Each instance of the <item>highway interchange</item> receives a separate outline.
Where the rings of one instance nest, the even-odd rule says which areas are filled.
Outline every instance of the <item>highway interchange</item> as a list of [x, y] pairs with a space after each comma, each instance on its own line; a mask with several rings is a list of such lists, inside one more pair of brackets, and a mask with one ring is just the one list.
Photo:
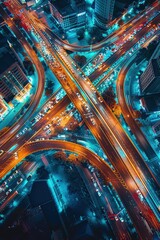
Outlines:
[[[53, 39], [55, 37], [50, 35], [50, 30], [46, 29], [35, 21], [36, 16], [25, 10], [23, 12], [25, 18], [41, 43], [35, 43], [37, 48], [61, 84], [67, 94], [64, 98], [54, 105], [50, 112], [43, 117], [23, 136], [17, 139], [16, 135], [20, 129], [22, 129], [27, 119], [29, 119], [37, 107], [44, 89], [44, 73], [43, 68], [37, 56], [14, 23], [7, 15], [1, 5], [0, 12], [6, 23], [14, 33], [32, 60], [37, 72], [38, 78], [37, 90], [25, 115], [2, 136], [0, 143], [4, 153], [0, 158], [1, 163], [0, 168], [0, 177], [3, 177], [25, 157], [30, 154], [41, 150], [52, 149], [62, 149], [77, 153], [90, 160], [90, 162], [100, 170], [105, 177], [109, 176], [111, 182], [117, 191], [132, 220], [137, 231], [141, 239], [152, 239], [152, 229], [157, 231], [160, 229], [159, 220], [159, 205], [158, 201], [159, 195], [159, 183], [144, 161], [142, 156], [130, 138], [125, 132], [119, 122], [101, 96], [92, 82], [105, 72], [109, 73], [113, 68], [113, 64], [135, 46], [137, 42], [145, 36], [146, 32], [151, 30], [153, 25], [157, 25], [160, 18], [158, 13], [150, 22], [150, 28], [145, 24], [146, 16], [152, 15], [155, 11], [159, 11], [159, 4], [156, 2], [152, 8], [151, 8], [127, 30], [126, 26], [117, 32], [118, 41], [123, 41], [123, 33], [130, 35], [141, 24], [143, 24], [143, 28], [137, 31], [133, 39], [127, 41], [108, 59], [97, 69], [87, 77], [84, 73], [67, 55], [64, 49], [60, 46], [55, 45]], [[97, 140], [113, 167], [114, 171], [101, 159], [91, 151], [79, 145], [62, 141], [44, 140], [36, 142], [28, 143], [42, 128], [50, 122], [49, 119], [53, 116], [57, 116], [67, 108], [71, 101], [81, 115], [84, 122]], [[123, 86], [126, 74], [130, 66], [125, 64], [118, 76], [117, 87], [118, 98], [121, 106], [123, 115], [135, 136], [141, 137], [139, 143], [143, 147], [145, 151], [150, 153], [148, 158], [156, 157], [156, 154], [147, 141], [145, 137], [135, 123], [127, 107], [124, 99]], [[12, 2], [8, 9], [16, 15], [21, 7], [16, 0]], [[148, 201], [142, 202], [134, 197], [134, 193], [139, 188]], [[103, 46], [111, 44], [109, 38], [104, 43], [95, 45], [95, 49], [99, 49]], [[12, 154], [15, 152], [9, 150], [15, 143], [18, 145], [14, 151], [18, 153], [18, 159]], [[150, 207], [150, 203], [152, 207], [152, 217], [147, 215], [147, 211]], [[141, 211], [145, 216], [145, 220], [139, 214]], [[85, 47], [86, 52], [89, 47]], [[75, 50], [75, 46], [73, 46], [73, 51]], [[45, 52], [43, 49], [45, 45]], [[72, 46], [69, 47], [71, 51]]]

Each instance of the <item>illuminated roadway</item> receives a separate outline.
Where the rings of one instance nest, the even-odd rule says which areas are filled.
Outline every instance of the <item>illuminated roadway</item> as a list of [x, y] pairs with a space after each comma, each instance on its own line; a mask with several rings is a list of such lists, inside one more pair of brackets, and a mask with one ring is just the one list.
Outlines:
[[[126, 24], [123, 25], [117, 30], [101, 41], [97, 43], [85, 46], [80, 46], [72, 44], [70, 44], [67, 42], [63, 40], [58, 36], [47, 26], [41, 22], [36, 17], [35, 19], [37, 22], [39, 27], [45, 30], [49, 35], [53, 37], [53, 41], [61, 46], [67, 50], [74, 51], [72, 52], [80, 51], [78, 52], [83, 51], [81, 52], [90, 51], [92, 48], [92, 51], [95, 51], [100, 49], [106, 46], [106, 44], [111, 43], [122, 36], [124, 32], [128, 31], [130, 28], [133, 22], [134, 22], [134, 27], [136, 23], [140, 24], [140, 21], [144, 13], [144, 15], [146, 15], [150, 12], [151, 14], [154, 10], [156, 6], [157, 8], [158, 4], [158, 1], [154, 3], [147, 9], [148, 10], [146, 14], [146, 8], [145, 10], [144, 10], [126, 23]], [[116, 22], [118, 22], [118, 21], [116, 18]], [[154, 9], [151, 8], [155, 7], [154, 8]], [[112, 21], [111, 24], [112, 26]]]
[[[55, 116], [55, 117], [63, 111], [65, 110], [66, 106], [70, 103], [68, 98], [63, 98], [60, 102], [56, 104], [52, 110], [43, 118], [33, 126], [31, 130], [29, 131], [23, 136], [17, 139], [16, 137], [11, 139], [5, 145], [8, 150], [10, 147], [15, 145], [15, 143], [17, 144], [17, 148], [16, 150], [21, 147], [26, 143], [26, 141], [32, 140], [33, 137], [37, 135], [40, 130], [46, 125], [49, 120]], [[0, 170], [0, 178], [1, 178], [7, 174], [12, 168], [12, 161], [10, 157], [14, 154], [13, 153], [12, 151], [8, 151], [3, 154], [3, 158], [1, 159]]]
[[126, 101], [124, 86], [126, 76], [130, 68], [133, 64], [135, 61], [135, 56], [133, 56], [130, 60], [130, 61], [125, 62], [125, 63], [118, 75], [117, 79], [117, 93], [118, 101], [122, 111], [123, 116], [126, 122], [130, 128], [132, 132], [137, 139], [141, 147], [148, 157], [150, 161], [151, 160], [157, 156], [155, 153], [155, 152], [148, 141], [138, 125], [134, 117], [132, 112], [129, 107]]
[[[17, 128], [18, 124], [16, 124], [16, 126], [14, 126], [13, 132], [15, 132], [15, 130], [18, 130], [19, 128]], [[94, 80], [93, 75], [90, 76], [91, 80]], [[107, 61], [105, 64], [109, 63], [110, 61], [111, 60], [112, 63], [112, 60], [111, 59]], [[98, 76], [100, 74], [100, 72], [96, 70], [95, 73], [98, 72]], [[114, 61], [114, 57], [113, 57], [113, 61]], [[155, 3], [155, 6], [156, 6], [156, 3]], [[151, 10], [151, 12], [154, 10]], [[26, 116], [27, 116], [27, 113], [26, 113]], [[10, 129], [10, 131], [12, 130]], [[101, 70], [102, 73], [102, 70]], [[22, 116], [25, 117], [25, 116]], [[39, 96], [41, 96], [39, 95]], [[103, 65], [104, 66], [104, 65]], [[39, 89], [40, 90], [40, 89]], [[21, 125], [21, 124], [20, 124]], [[17, 131], [16, 131], [17, 132]], [[8, 140], [8, 139], [7, 140]]]
[[[111, 137], [109, 133], [106, 137], [107, 128], [104, 129], [104, 127], [100, 120], [99, 120], [97, 114], [96, 116], [94, 115], [94, 120], [96, 121], [96, 125], [100, 127], [98, 128], [93, 125], [90, 119], [86, 119], [85, 114], [86, 116], [86, 112], [84, 112], [84, 108], [83, 107], [79, 101], [77, 101], [77, 96], [75, 96], [77, 92], [80, 96], [81, 95], [79, 91], [75, 85], [68, 76], [67, 81], [64, 81], [60, 79], [56, 71], [53, 70], [55, 74], [61, 83], [66, 92], [67, 92], [69, 97], [83, 117], [84, 121], [89, 128], [100, 144], [107, 155], [109, 159], [113, 165], [114, 167], [116, 164], [116, 168], [118, 168], [118, 170], [122, 175], [126, 183], [128, 181], [126, 180], [132, 181], [132, 180], [128, 174], [128, 172], [125, 166], [122, 161], [122, 166], [120, 163], [119, 159], [121, 159], [121, 157], [112, 146], [114, 143], [111, 139], [109, 140], [110, 136]], [[64, 64], [63, 66], [63, 71], [61, 67], [61, 73], [67, 75], [66, 71], [64, 69]], [[92, 115], [93, 113], [95, 114], [94, 110], [92, 108]], [[50, 48], [50, 53], [53, 54], [52, 50]], [[116, 161], [116, 155], [117, 157], [117, 164]], [[55, 53], [53, 56], [55, 57]], [[85, 101], [84, 98], [83, 101]], [[74, 78], [75, 80], [75, 75]], [[112, 152], [113, 154], [110, 153]], [[133, 183], [132, 186], [133, 188]]]
[[[122, 179], [121, 178], [118, 180], [125, 180], [125, 182], [129, 181], [133, 181], [132, 188], [134, 188], [134, 191], [127, 185], [126, 190], [129, 187], [129, 192], [133, 193], [137, 187], [134, 183], [134, 182], [126, 168], [126, 167], [121, 159], [121, 163], [120, 161], [121, 157], [118, 153], [116, 149], [113, 148], [112, 144], [116, 145], [115, 144], [115, 139], [111, 138], [114, 136], [110, 136], [110, 132], [108, 132], [108, 127], [107, 123], [103, 120], [99, 118], [99, 111], [97, 114], [97, 108], [88, 95], [88, 91], [87, 94], [85, 89], [85, 94], [87, 95], [87, 99], [89, 100], [90, 104], [90, 108], [92, 109], [92, 113], [96, 122], [96, 126], [93, 126], [91, 119], [86, 119], [85, 115], [87, 111], [84, 111], [84, 107], [79, 101], [75, 95], [76, 92], [80, 94], [81, 95], [80, 91], [77, 88], [73, 82], [67, 76], [67, 83], [64, 83], [62, 80], [60, 81], [68, 94], [71, 100], [75, 105], [83, 117], [85, 122], [92, 132], [96, 137], [103, 148], [107, 154], [112, 163], [118, 170], [123, 177]], [[140, 236], [142, 236], [144, 240], [145, 239], [151, 239], [150, 237], [151, 233], [148, 230], [146, 226], [143, 227], [145, 227], [145, 231], [144, 232], [141, 228], [142, 232], [138, 231]], [[142, 207], [140, 202], [137, 207], [141, 209]], [[99, 103], [98, 107], [102, 107], [104, 105]], [[148, 238], [145, 237], [144, 234], [146, 235], [146, 232], [148, 232]], [[68, 75], [68, 73], [64, 70], [63, 70], [65, 74]], [[58, 74], [54, 74], [58, 77], [59, 79]], [[105, 108], [102, 110], [106, 110], [106, 105]], [[69, 86], [66, 86], [68, 82]], [[83, 86], [79, 86], [82, 88], [83, 90]], [[84, 97], [82, 101], [85, 101]], [[99, 128], [95, 127], [99, 125]], [[135, 220], [133, 224], [136, 224]], [[63, 62], [63, 66], [64, 68], [64, 64]], [[99, 96], [97, 92], [97, 96]], [[117, 124], [116, 122], [116, 126], [117, 128]], [[106, 147], [107, 145], [107, 149], [106, 151]], [[126, 186], [125, 183], [124, 186]], [[107, 137], [106, 135], [107, 132]], [[127, 209], [129, 212], [128, 208]], [[133, 220], [133, 215], [132, 218]]]
[[[128, 153], [131, 158], [134, 158], [131, 156], [133, 155], [137, 162], [139, 169], [139, 166], [142, 167], [142, 170], [145, 171], [145, 175], [147, 179], [151, 178], [156, 184], [156, 180], [149, 170], [147, 166], [145, 165], [143, 160], [134, 147], [133, 149], [132, 142], [130, 145], [130, 141], [128, 141], [125, 135], [123, 130], [120, 126], [118, 127], [118, 123], [117, 119], [113, 116], [113, 114], [110, 110], [106, 104], [105, 105], [103, 109], [99, 109], [102, 108], [102, 104], [101, 103], [99, 108], [99, 105], [98, 107], [99, 112], [98, 115], [102, 114], [104, 120], [107, 117], [106, 112], [107, 109], [108, 113], [108, 120], [109, 120], [107, 124], [108, 124], [111, 122], [111, 118], [113, 122], [111, 126], [110, 124], [110, 128], [112, 128], [112, 132], [111, 132], [113, 135], [114, 125], [116, 125], [117, 124], [118, 129], [115, 129], [116, 132], [119, 128], [119, 137], [115, 131], [114, 135], [120, 138], [119, 142], [124, 142], [123, 149], [127, 148], [126, 147], [126, 146], [129, 147], [129, 153]], [[94, 98], [96, 97], [94, 93], [93, 95], [92, 92], [93, 92], [83, 79], [78, 77], [76, 78], [75, 79], [75, 74], [74, 77], [73, 77], [77, 82], [77, 83], [86, 94], [87, 92], [87, 95], [90, 99], [90, 103], [91, 101], [94, 106], [95, 104], [91, 98], [90, 96], [92, 96]], [[153, 25], [154, 23], [155, 25], [156, 21], [160, 19], [158, 15], [153, 21]], [[133, 46], [135, 41], [134, 39], [133, 43], [128, 43], [129, 46]], [[144, 34], [147, 28], [147, 27], [145, 27], [143, 28], [143, 32]], [[125, 51], [127, 51], [130, 47], [126, 46]], [[142, 37], [142, 31], [140, 35], [140, 37]], [[110, 66], [113, 62], [113, 59], [110, 64]], [[123, 50], [120, 50], [119, 54], [121, 54], [121, 51]], [[63, 85], [63, 81], [61, 81], [62, 86]], [[126, 154], [128, 151], [128, 149], [126, 149]], [[138, 36], [138, 34], [136, 37], [137, 40]], [[98, 97], [98, 93], [96, 93], [97, 95]], [[157, 186], [157, 185], [158, 184], [154, 185]], [[126, 138], [126, 142], [125, 140]], [[132, 151], [132, 155], [131, 154]]]
[[34, 112], [39, 103], [40, 100], [44, 89], [44, 85], [45, 79], [44, 75], [44, 71], [43, 67], [34, 51], [23, 36], [19, 30], [15, 25], [12, 20], [11, 20], [3, 9], [1, 5], [0, 6], [0, 13], [4, 19], [6, 23], [11, 29], [14, 33], [17, 38], [31, 59], [36, 69], [38, 75], [38, 79], [37, 88], [35, 93], [31, 98], [30, 104], [28, 108], [22, 118], [19, 119], [17, 123], [16, 123], [4, 133], [1, 137], [0, 141], [1, 149], [3, 149], [3, 147], [5, 151], [5, 146], [2, 146], [2, 144], [6, 143], [11, 137], [15, 136], [18, 131], [31, 116]]
[[[19, 151], [18, 152], [19, 159], [15, 162], [19, 162], [27, 156], [32, 153], [44, 150], [55, 149], [65, 150], [68, 151], [73, 152], [80, 155], [81, 156], [85, 159], [89, 159], [90, 163], [98, 169], [102, 174], [104, 178], [105, 179], [113, 184], [113, 186], [116, 190], [133, 221], [136, 228], [143, 240], [148, 239], [152, 239], [152, 234], [148, 229], [144, 220], [140, 215], [137, 206], [130, 193], [117, 179], [117, 177], [107, 164], [106, 162], [101, 159], [94, 153], [88, 149], [80, 145], [70, 142], [55, 140], [47, 140], [43, 141], [28, 143]], [[13, 163], [15, 160], [13, 158]]]
[[151, 22], [152, 24], [148, 29], [147, 26], [143, 27], [142, 30], [141, 30], [135, 34], [134, 38], [130, 41], [129, 41], [125, 44], [117, 51], [108, 59], [104, 62], [103, 63], [100, 68], [96, 69], [89, 77], [91, 81], [93, 81], [99, 77], [103, 72], [107, 71], [110, 66], [112, 66], [112, 64], [118, 60], [120, 56], [122, 56], [137, 43], [137, 41], [143, 37], [149, 30], [152, 30], [152, 25], [156, 24], [157, 25], [159, 23], [160, 19], [159, 13], [157, 17], [155, 17]]

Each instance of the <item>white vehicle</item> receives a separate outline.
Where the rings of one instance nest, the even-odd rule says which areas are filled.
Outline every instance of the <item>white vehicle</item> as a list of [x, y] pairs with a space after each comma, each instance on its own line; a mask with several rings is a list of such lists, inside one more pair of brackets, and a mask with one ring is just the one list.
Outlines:
[[120, 221], [123, 222], [124, 222], [124, 219], [121, 217], [119, 217]]
[[17, 185], [19, 185], [23, 180], [23, 178], [21, 178], [17, 181]]
[[14, 175], [18, 174], [19, 171], [17, 170], [15, 170], [14, 174], [13, 172]]
[[11, 181], [13, 177], [11, 175], [8, 179], [8, 181]]
[[12, 191], [12, 189], [9, 189], [6, 193], [7, 197]]
[[101, 97], [98, 97], [98, 99], [102, 104], [103, 100]]
[[97, 124], [96, 123], [94, 119], [92, 118], [90, 119], [93, 125]]
[[101, 196], [101, 193], [99, 191], [97, 192], [99, 197]]
[[1, 149], [0, 152], [0, 156], [5, 152]]

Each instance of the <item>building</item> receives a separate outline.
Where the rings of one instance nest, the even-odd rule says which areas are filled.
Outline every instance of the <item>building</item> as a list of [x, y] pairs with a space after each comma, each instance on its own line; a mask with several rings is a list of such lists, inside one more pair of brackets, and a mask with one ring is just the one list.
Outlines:
[[1, 53], [0, 60], [2, 64], [0, 66], [0, 80], [1, 78], [0, 85], [0, 94], [4, 100], [8, 103], [13, 100], [13, 98], [21, 92], [28, 83], [28, 81], [24, 73], [18, 63], [9, 52], [6, 52], [2, 54]]
[[160, 121], [159, 121], [155, 123], [152, 127], [153, 130], [157, 136], [160, 136]]
[[7, 110], [8, 108], [4, 102], [3, 103], [3, 98], [2, 100], [0, 95], [0, 116], [4, 114]]
[[71, 4], [74, 10], [75, 12], [76, 10], [77, 16], [77, 27], [85, 26], [86, 22], [86, 4], [84, 0], [71, 0]]
[[84, 221], [81, 221], [73, 225], [71, 232], [71, 236], [70, 239], [75, 240], [94, 240], [97, 238], [94, 235], [93, 231], [87, 220], [82, 220]]
[[160, 93], [156, 93], [152, 94], [147, 94], [145, 95], [141, 98], [141, 102], [147, 113], [151, 113], [153, 112], [160, 111]]
[[70, 3], [73, 9], [76, 9], [77, 13], [80, 13], [86, 11], [86, 4], [84, 0], [70, 0]]
[[35, 5], [37, 3], [38, 3], [39, 0], [20, 0], [21, 3], [24, 4], [26, 3], [28, 7]]
[[143, 94], [147, 94], [160, 93], [160, 57], [151, 60], [148, 65], [146, 69], [143, 73], [140, 78], [140, 85], [141, 91]]
[[68, 30], [80, 27], [85, 25], [86, 21], [86, 15], [85, 6], [85, 2], [79, 1], [66, 0], [62, 1], [54, 0], [56, 1], [50, 0], [49, 4], [51, 13], [53, 17], [61, 27], [64, 31], [68, 31]]
[[116, 0], [95, 0], [95, 24], [101, 28], [104, 29], [106, 28], [108, 23], [112, 20], [114, 7], [115, 1]]
[[47, 180], [42, 180], [41, 178], [39, 182], [37, 179], [37, 181], [33, 183], [31, 191], [29, 195], [30, 202], [33, 209], [39, 207], [42, 211], [45, 219], [46, 219], [49, 229], [52, 230], [52, 239], [56, 240], [60, 239], [62, 240], [66, 239], [65, 234], [63, 221], [60, 217], [60, 215], [57, 209], [52, 193]]

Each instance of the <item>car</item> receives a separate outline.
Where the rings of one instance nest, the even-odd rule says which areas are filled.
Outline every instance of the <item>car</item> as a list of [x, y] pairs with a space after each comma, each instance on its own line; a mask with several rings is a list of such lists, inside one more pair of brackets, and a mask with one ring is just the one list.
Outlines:
[[28, 177], [27, 176], [27, 181], [31, 181], [29, 180], [33, 177], [32, 176], [30, 173]]
[[92, 182], [95, 182], [95, 180], [92, 176], [91, 178]]
[[120, 221], [123, 222], [124, 222], [124, 219], [121, 217], [119, 217]]
[[11, 181], [13, 177], [12, 174], [8, 179], [8, 181]]
[[15, 172], [13, 174], [15, 175], [19, 173], [18, 169], [17, 171], [16, 169]]
[[85, 107], [87, 111], [89, 111], [89, 107], [86, 103], [85, 106]]
[[115, 220], [118, 221], [118, 217], [116, 216], [115, 215]]
[[101, 193], [99, 191], [97, 192], [99, 197], [101, 196]]
[[97, 124], [96, 123], [94, 119], [92, 118], [90, 119], [93, 125]]
[[91, 87], [92, 91], [95, 93], [96, 93], [96, 89], [93, 87]]
[[98, 99], [102, 104], [103, 100], [101, 97], [98, 97]]
[[5, 152], [1, 149], [0, 152], [0, 156]]
[[7, 182], [6, 181], [2, 183], [1, 188], [5, 188], [8, 187]]
[[144, 198], [140, 190], [138, 188], [136, 191], [141, 201], [143, 201], [143, 197]]
[[44, 127], [43, 129], [45, 132], [48, 128], [49, 130], [49, 126], [48, 125]]
[[17, 181], [17, 185], [19, 185], [23, 180], [23, 178], [21, 178]]
[[84, 100], [83, 99], [79, 93], [76, 93], [76, 94], [80, 100]]
[[6, 193], [7, 197], [12, 191], [12, 189], [9, 189]]
[[51, 130], [49, 128], [46, 132], [47, 135], [50, 135], [51, 134]]
[[16, 137], [19, 138], [20, 136], [20, 134], [17, 134]]

